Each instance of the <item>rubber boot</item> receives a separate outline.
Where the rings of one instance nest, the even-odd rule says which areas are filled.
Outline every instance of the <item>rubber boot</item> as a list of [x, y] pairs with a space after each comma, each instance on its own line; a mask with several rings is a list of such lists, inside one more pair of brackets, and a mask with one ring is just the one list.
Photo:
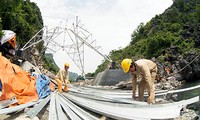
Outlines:
[[68, 86], [66, 84], [63, 90], [64, 92], [68, 92]]
[[56, 79], [56, 80], [58, 87], [58, 92], [60, 93], [64, 92], [62, 90], [62, 81], [60, 79]]

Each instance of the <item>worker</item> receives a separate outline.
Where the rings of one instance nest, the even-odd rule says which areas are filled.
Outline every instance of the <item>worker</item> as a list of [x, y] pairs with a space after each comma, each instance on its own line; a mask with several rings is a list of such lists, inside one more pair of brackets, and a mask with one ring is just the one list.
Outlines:
[[154, 81], [156, 77], [157, 69], [157, 65], [153, 61], [145, 59], [141, 59], [136, 61], [134, 61], [131, 59], [124, 59], [121, 63], [121, 67], [122, 67], [124, 72], [126, 73], [130, 72], [132, 76], [132, 87], [133, 91], [132, 96], [133, 99], [136, 99], [135, 92], [136, 94], [137, 79], [141, 78], [141, 80], [138, 86], [138, 88], [139, 100], [142, 101], [144, 100], [144, 91], [146, 88], [148, 92], [148, 96], [147, 101], [150, 105], [151, 104], [155, 102], [154, 82]]
[[64, 90], [62, 91], [67, 92], [68, 90], [68, 86], [66, 85], [70, 83], [69, 80], [69, 72], [68, 74], [69, 65], [70, 64], [66, 63], [64, 65], [64, 70], [62, 70], [60, 69], [56, 76], [56, 79], [55, 79], [57, 83], [58, 87], [58, 90], [61, 94], [62, 90], [62, 85], [64, 82]]

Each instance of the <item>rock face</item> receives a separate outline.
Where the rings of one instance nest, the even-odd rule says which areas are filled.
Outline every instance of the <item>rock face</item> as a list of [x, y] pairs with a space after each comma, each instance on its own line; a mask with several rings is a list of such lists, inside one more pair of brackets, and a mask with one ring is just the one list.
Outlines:
[[200, 78], [200, 61], [199, 57], [200, 59], [200, 54], [196, 53], [189, 53], [187, 56], [187, 57], [180, 59], [179, 64], [180, 62], [180, 68], [183, 69], [180, 73], [183, 77], [185, 80], [190, 81], [199, 80]]
[[[172, 79], [173, 78], [174, 79], [169, 81], [173, 81], [173, 83], [177, 83], [180, 84], [180, 82], [175, 82], [178, 81], [184, 81], [182, 80], [190, 81], [199, 80], [200, 78], [200, 54], [198, 53], [189, 53], [186, 55], [185, 56], [181, 55], [180, 54], [178, 47], [172, 46], [171, 45], [170, 49], [163, 51], [163, 55], [158, 57], [159, 58], [152, 58], [152, 62], [153, 61], [157, 64], [158, 68], [158, 72], [156, 80], [162, 83], [162, 81], [167, 79], [168, 78]], [[94, 85], [108, 85], [110, 86], [115, 85], [121, 82], [122, 81], [130, 80], [131, 79], [131, 75], [123, 73], [123, 71], [119, 69], [108, 69], [110, 70], [106, 70], [98, 74], [94, 80], [93, 86]], [[174, 87], [178, 86], [180, 85], [171, 85]], [[169, 87], [166, 85], [161, 85], [167, 87]], [[121, 85], [119, 86], [125, 86], [123, 85], [119, 84]], [[170, 88], [165, 88], [168, 89]]]
[[161, 77], [167, 77], [172, 76], [176, 78], [176, 80], [183, 80], [190, 81], [199, 80], [200, 78], [200, 59], [200, 53], [189, 53], [186, 55], [180, 55], [179, 49], [176, 47], [173, 46], [168, 50], [163, 51], [163, 56], [159, 56], [157, 60], [154, 61], [157, 63], [159, 72], [157, 73], [159, 73]]

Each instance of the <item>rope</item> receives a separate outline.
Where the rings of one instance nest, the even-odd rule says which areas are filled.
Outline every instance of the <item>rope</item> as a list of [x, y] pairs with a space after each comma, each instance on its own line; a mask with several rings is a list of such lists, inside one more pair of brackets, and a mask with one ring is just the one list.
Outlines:
[[169, 75], [169, 76], [173, 76], [179, 73], [187, 67], [197, 59], [200, 55], [199, 53], [193, 60], [181, 69], [177, 72]]

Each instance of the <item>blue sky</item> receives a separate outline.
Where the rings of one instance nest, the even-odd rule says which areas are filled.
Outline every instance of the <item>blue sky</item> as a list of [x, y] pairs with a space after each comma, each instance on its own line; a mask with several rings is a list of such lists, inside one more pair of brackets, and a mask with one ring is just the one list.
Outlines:
[[[149, 21], [157, 14], [161, 14], [166, 9], [172, 5], [172, 0], [47, 0], [31, 0], [31, 2], [35, 2], [39, 7], [43, 16], [44, 24], [48, 26], [49, 28], [54, 27], [59, 24], [60, 25], [66, 26], [66, 19], [67, 21], [67, 26], [70, 26], [75, 21], [75, 17], [77, 16], [86, 29], [91, 33], [92, 33], [93, 37], [97, 41], [97, 45], [101, 46], [102, 50], [102, 53], [108, 55], [111, 50], [116, 50], [125, 47], [130, 43], [131, 39], [131, 34], [137, 27], [141, 22], [145, 23]], [[85, 71], [86, 73], [90, 72], [94, 72], [97, 66], [101, 64], [104, 58], [92, 50], [86, 47], [85, 54]], [[63, 68], [63, 64], [67, 61], [71, 64], [70, 71], [80, 73], [78, 74], [82, 73], [64, 52], [60, 51], [53, 56], [57, 64], [61, 68]]]

